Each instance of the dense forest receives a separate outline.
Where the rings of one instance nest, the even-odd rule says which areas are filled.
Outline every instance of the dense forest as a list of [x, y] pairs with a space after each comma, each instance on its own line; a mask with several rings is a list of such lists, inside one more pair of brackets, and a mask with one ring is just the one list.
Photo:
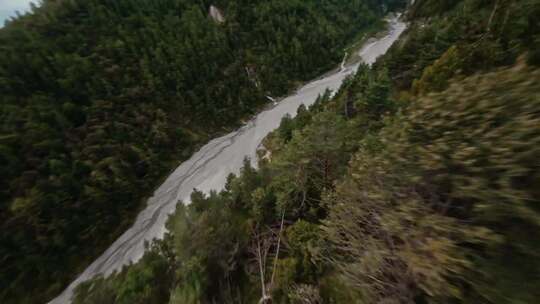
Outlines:
[[180, 203], [168, 223], [169, 232], [164, 240], [152, 242], [142, 260], [107, 278], [97, 278], [80, 286], [74, 299], [75, 303], [373, 303], [449, 303], [494, 304], [538, 303], [540, 299], [540, 82], [540, 0], [497, 1], [471, 0], [416, 0], [408, 9], [405, 17], [411, 25], [399, 41], [372, 67], [362, 66], [335, 95], [325, 93], [311, 108], [300, 107], [296, 118], [284, 117], [280, 127], [265, 139], [266, 153], [255, 170], [247, 160], [239, 176], [230, 176], [224, 190], [207, 195], [194, 191], [189, 207]]
[[[282, 0], [260, 1], [236, 0], [44, 0], [29, 13], [10, 20], [0, 31], [0, 225], [0, 302], [5, 303], [42, 303], [56, 295], [92, 260], [128, 226], [153, 190], [167, 173], [209, 139], [231, 128], [260, 109], [267, 102], [266, 95], [281, 96], [300, 83], [334, 67], [342, 59], [344, 47], [357, 36], [382, 24], [381, 18], [387, 11], [400, 6], [404, 1], [361, 0], [349, 1]], [[221, 11], [223, 19], [210, 18], [209, 9], [213, 5]]]

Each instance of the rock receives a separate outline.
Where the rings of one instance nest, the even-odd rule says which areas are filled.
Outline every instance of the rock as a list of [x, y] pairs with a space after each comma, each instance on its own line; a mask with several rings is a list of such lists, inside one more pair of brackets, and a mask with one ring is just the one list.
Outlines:
[[209, 9], [209, 14], [211, 18], [215, 21], [219, 23], [221, 23], [225, 22], [225, 18], [224, 18], [222, 13], [216, 6], [212, 5], [211, 5]]

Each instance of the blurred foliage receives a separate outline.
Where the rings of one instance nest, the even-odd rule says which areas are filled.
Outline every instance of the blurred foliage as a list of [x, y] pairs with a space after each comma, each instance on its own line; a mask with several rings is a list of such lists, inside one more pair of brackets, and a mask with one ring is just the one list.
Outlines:
[[378, 144], [365, 143], [355, 156], [347, 176], [327, 199], [331, 209], [325, 227], [331, 250], [330, 259], [344, 274], [351, 286], [364, 290], [368, 302], [405, 303], [415, 302], [445, 303], [458, 301], [462, 303], [531, 303], [540, 298], [539, 258], [538, 254], [540, 213], [537, 207], [540, 171], [534, 160], [540, 157], [539, 142], [540, 72], [521, 63], [516, 66], [451, 82], [450, 88], [442, 92], [417, 99], [381, 131]]
[[[444, 214], [462, 220], [471, 232], [476, 226], [487, 230], [497, 238], [472, 247], [471, 257], [473, 273], [465, 278], [473, 289], [466, 298], [467, 302], [474, 303], [489, 301], [493, 303], [531, 303], [540, 298], [539, 255], [539, 235], [540, 215], [538, 207], [540, 172], [536, 161], [540, 155], [538, 144], [540, 140], [540, 97], [540, 73], [521, 62], [516, 66], [486, 74], [473, 76], [451, 84], [449, 90], [420, 99], [411, 106], [404, 122], [399, 140], [390, 139], [395, 143], [409, 142], [391, 154], [404, 157], [398, 162], [407, 162], [421, 171], [423, 187], [430, 188], [440, 197]], [[528, 284], [515, 284], [524, 280]]]

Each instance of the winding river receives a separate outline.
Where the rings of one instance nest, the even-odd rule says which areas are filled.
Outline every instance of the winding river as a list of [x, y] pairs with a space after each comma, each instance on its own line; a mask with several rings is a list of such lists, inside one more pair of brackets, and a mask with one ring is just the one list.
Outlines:
[[[321, 78], [306, 84], [292, 95], [285, 98], [271, 108], [260, 113], [241, 128], [224, 136], [212, 140], [176, 169], [154, 193], [147, 203], [147, 207], [138, 215], [134, 224], [118, 239], [57, 297], [49, 303], [54, 304], [69, 303], [75, 286], [100, 274], [108, 275], [129, 263], [139, 260], [144, 253], [144, 243], [155, 238], [161, 238], [166, 231], [165, 224], [169, 214], [173, 212], [178, 201], [189, 202], [191, 194], [194, 188], [207, 193], [211, 190], [219, 190], [224, 187], [227, 176], [231, 173], [238, 173], [243, 164], [243, 160], [248, 157], [255, 163], [257, 150], [265, 136], [279, 126], [282, 117], [287, 114], [294, 116], [298, 107], [302, 104], [309, 106], [328, 89], [335, 91], [339, 88], [345, 78], [356, 71], [360, 63], [348, 64], [343, 64], [340, 69]], [[396, 17], [388, 19], [389, 27], [385, 36], [380, 38], [368, 40], [359, 51], [359, 55], [365, 63], [372, 64], [377, 57], [385, 53], [405, 29], [407, 25]]]

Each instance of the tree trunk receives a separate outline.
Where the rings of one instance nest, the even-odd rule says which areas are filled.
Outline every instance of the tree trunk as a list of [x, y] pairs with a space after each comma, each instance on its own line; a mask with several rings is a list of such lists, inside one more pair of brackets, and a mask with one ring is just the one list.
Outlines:
[[499, 0], [497, 0], [495, 3], [494, 7], [490, 16], [487, 27], [487, 31], [488, 33], [491, 29], [491, 25], [497, 10], [499, 5]]

